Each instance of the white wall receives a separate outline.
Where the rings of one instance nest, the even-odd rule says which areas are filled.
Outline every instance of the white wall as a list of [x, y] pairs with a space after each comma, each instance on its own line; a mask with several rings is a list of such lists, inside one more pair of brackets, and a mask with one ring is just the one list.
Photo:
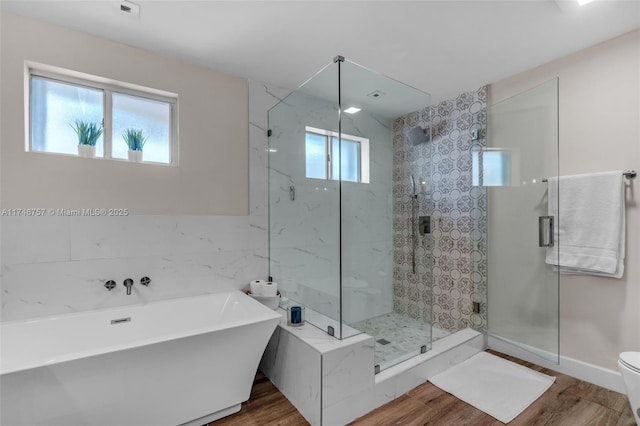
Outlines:
[[[635, 31], [496, 83], [491, 86], [491, 105], [540, 84], [554, 77], [559, 77], [559, 116], [560, 174], [564, 175], [623, 169], [640, 170], [640, 31]], [[640, 215], [640, 184], [637, 178], [629, 183], [627, 194], [627, 218], [625, 274], [621, 280], [586, 276], [560, 275], [560, 352], [563, 356], [615, 370], [619, 351], [640, 351]]]
[[[246, 215], [248, 210], [248, 85], [246, 80], [61, 27], [4, 12], [1, 19], [2, 114], [1, 118], [2, 156], [1, 172], [3, 184], [0, 201], [3, 208], [128, 208], [131, 212], [141, 214], [219, 214]], [[174, 167], [84, 158], [25, 151], [25, 60], [178, 94], [179, 134], [179, 167]]]

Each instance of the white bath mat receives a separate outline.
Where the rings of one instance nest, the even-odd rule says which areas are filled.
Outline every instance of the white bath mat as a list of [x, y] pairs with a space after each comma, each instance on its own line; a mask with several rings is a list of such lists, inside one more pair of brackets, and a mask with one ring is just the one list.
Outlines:
[[523, 411], [549, 388], [556, 378], [538, 372], [504, 359], [485, 352], [481, 352], [466, 360], [435, 376], [429, 380], [436, 386], [504, 423], [508, 423]]

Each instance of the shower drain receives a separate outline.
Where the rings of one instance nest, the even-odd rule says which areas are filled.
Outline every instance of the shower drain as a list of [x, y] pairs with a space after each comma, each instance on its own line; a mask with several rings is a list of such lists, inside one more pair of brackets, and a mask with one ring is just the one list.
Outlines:
[[391, 343], [391, 342], [383, 338], [376, 340], [376, 342], [381, 344], [382, 345], [386, 345], [390, 343]]

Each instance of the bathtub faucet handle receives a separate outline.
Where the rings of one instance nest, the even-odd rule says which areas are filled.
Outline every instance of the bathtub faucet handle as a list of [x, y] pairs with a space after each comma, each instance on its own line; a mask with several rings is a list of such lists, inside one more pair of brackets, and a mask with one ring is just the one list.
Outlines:
[[140, 281], [140, 284], [145, 286], [149, 286], [151, 279], [149, 277], [145, 276], [146, 277], [142, 277]]
[[104, 285], [104, 287], [108, 289], [110, 291], [114, 288], [116, 287], [116, 282], [113, 280], [108, 280]]
[[131, 295], [131, 289], [134, 283], [134, 281], [130, 278], [126, 278], [128, 279], [125, 279], [123, 284], [127, 289], [127, 295]]

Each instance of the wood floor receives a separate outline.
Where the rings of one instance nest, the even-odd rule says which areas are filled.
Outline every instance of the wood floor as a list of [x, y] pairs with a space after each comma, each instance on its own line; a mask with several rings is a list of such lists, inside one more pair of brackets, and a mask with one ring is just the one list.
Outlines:
[[256, 426], [279, 425], [287, 426], [290, 425], [310, 425], [296, 409], [261, 372], [258, 372], [254, 382], [250, 398], [247, 402], [243, 403], [241, 411], [233, 415], [223, 418], [206, 426]]
[[[594, 425], [613, 426], [627, 426], [636, 425], [626, 396], [515, 358], [489, 350], [489, 352], [549, 375], [555, 376], [556, 380], [550, 389], [508, 425], [539, 425], [580, 426]], [[355, 426], [407, 426], [411, 425], [496, 426], [503, 424], [492, 417], [461, 401], [428, 382], [349, 424]], [[257, 374], [250, 399], [242, 405], [242, 410], [238, 413], [210, 424], [209, 426], [256, 426], [279, 425], [308, 425], [308, 423], [289, 401], [275, 388], [263, 374]]]

